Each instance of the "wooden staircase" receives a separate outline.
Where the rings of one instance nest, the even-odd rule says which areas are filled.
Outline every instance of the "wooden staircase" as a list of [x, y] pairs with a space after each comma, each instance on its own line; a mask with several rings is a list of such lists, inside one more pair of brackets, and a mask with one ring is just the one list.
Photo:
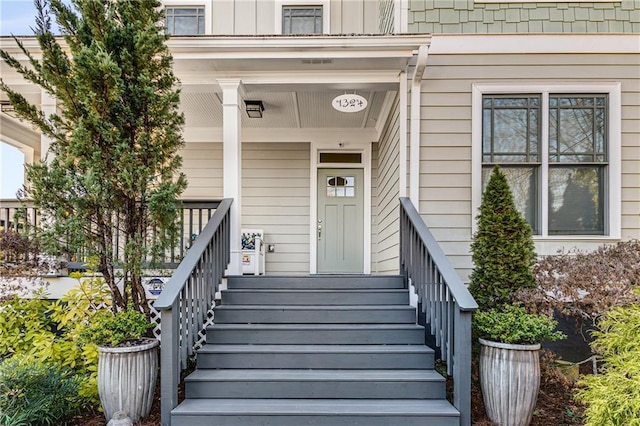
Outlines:
[[324, 425], [410, 426], [415, 425], [446, 426], [460, 424], [459, 413], [445, 398], [445, 379], [434, 370], [434, 350], [424, 345], [424, 329], [416, 324], [416, 310], [409, 305], [409, 295], [401, 277], [377, 276], [320, 276], [304, 277], [229, 277], [227, 289], [222, 291], [222, 304], [215, 309], [215, 324], [207, 330], [207, 344], [197, 353], [197, 369], [186, 378], [186, 399], [171, 412], [172, 426], [217, 425], [271, 425], [275, 426]]

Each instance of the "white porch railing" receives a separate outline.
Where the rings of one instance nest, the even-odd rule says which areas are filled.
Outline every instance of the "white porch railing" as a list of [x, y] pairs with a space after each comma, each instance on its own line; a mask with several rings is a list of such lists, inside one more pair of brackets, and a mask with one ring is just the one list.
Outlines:
[[436, 346], [440, 349], [442, 360], [446, 362], [448, 375], [453, 376], [453, 405], [461, 412], [460, 425], [467, 426], [471, 424], [471, 323], [472, 313], [478, 308], [477, 304], [463, 283], [408, 197], [400, 198], [400, 270], [414, 287], [418, 296], [418, 306], [426, 316], [427, 330], [435, 339]]

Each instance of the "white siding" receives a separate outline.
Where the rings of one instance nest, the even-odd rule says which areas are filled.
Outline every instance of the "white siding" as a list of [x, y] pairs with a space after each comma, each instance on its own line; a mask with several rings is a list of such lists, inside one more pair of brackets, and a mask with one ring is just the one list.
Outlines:
[[389, 118], [378, 145], [377, 196], [377, 272], [383, 274], [397, 274], [399, 265], [399, 149], [399, 96], [396, 96], [390, 113]]
[[183, 199], [221, 199], [223, 196], [222, 143], [187, 143], [185, 147], [180, 153], [183, 159], [183, 165], [182, 169], [186, 176], [188, 183], [188, 187], [182, 195]]
[[247, 228], [257, 228], [265, 230], [265, 241], [269, 244], [275, 244], [275, 253], [266, 253], [266, 273], [271, 274], [309, 274], [309, 238], [310, 180], [309, 176], [310, 160], [310, 148], [308, 143], [242, 143], [242, 227]]
[[[622, 239], [640, 238], [640, 119], [640, 60], [637, 56], [612, 54], [574, 55], [447, 55], [431, 54], [429, 59], [422, 89], [421, 129], [420, 205], [419, 211], [462, 277], [467, 281], [472, 265], [469, 247], [471, 239], [471, 228], [476, 212], [471, 212], [471, 155], [471, 91], [473, 83], [480, 83], [579, 82], [622, 82]], [[538, 254], [554, 254], [558, 248], [580, 247], [589, 250], [611, 239], [549, 239], [537, 241]]]

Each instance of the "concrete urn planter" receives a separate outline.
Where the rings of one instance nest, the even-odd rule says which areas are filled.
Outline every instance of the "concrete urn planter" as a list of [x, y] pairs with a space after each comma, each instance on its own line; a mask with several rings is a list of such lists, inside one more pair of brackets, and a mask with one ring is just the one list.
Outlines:
[[488, 416], [491, 421], [502, 426], [525, 426], [530, 424], [536, 402], [540, 384], [539, 344], [526, 345], [508, 344], [479, 339], [481, 346], [479, 366], [480, 380], [485, 407]]
[[150, 414], [158, 371], [158, 351], [159, 341], [155, 339], [146, 339], [144, 343], [135, 346], [119, 347], [107, 347], [99, 346], [98, 375], [97, 381], [99, 394], [107, 422], [111, 419], [116, 412], [121, 411], [125, 412], [134, 424]]

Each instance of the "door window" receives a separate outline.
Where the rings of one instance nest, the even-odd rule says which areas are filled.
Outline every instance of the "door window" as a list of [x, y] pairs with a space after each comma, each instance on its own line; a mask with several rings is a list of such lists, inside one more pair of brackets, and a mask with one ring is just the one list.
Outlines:
[[327, 197], [355, 197], [355, 176], [328, 176], [326, 179], [326, 191]]

